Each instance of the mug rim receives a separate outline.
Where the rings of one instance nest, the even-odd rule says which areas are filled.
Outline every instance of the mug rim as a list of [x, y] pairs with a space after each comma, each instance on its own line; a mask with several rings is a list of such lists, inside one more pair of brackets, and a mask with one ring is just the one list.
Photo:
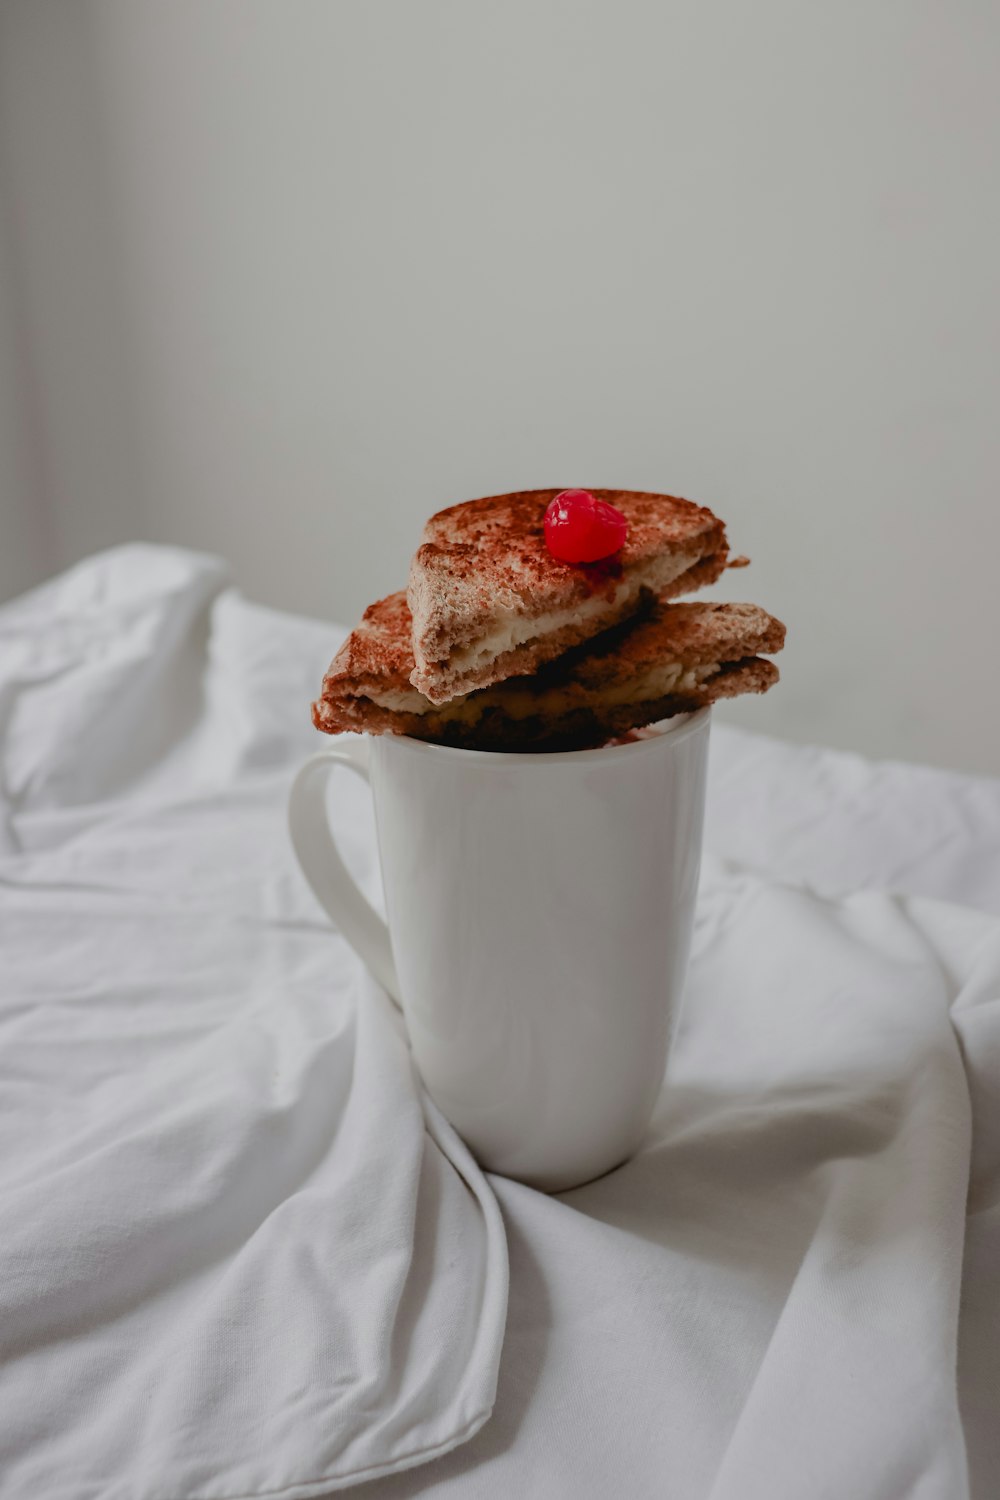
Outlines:
[[690, 737], [708, 722], [712, 705], [707, 705], [689, 714], [675, 716], [674, 720], [658, 721], [672, 726], [654, 736], [628, 743], [571, 751], [537, 752], [482, 751], [421, 740], [404, 735], [375, 736], [376, 742], [390, 742], [397, 747], [418, 755], [449, 758], [460, 757], [467, 763], [521, 765], [593, 764], [626, 754], [649, 753], [652, 747], [672, 746]]

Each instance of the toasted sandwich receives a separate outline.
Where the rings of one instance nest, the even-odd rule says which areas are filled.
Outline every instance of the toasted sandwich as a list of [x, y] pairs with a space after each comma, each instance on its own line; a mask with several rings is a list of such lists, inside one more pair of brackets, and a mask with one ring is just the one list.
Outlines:
[[412, 685], [411, 615], [402, 591], [371, 606], [334, 659], [312, 713], [316, 727], [327, 732], [394, 733], [474, 750], [543, 751], [590, 748], [652, 723], [705, 706], [721, 698], [767, 691], [778, 679], [778, 669], [761, 654], [780, 651], [786, 634], [783, 624], [755, 605], [711, 602], [662, 603], [567, 654], [534, 675], [509, 679], [438, 706]]
[[407, 593], [413, 621], [413, 686], [435, 705], [512, 677], [525, 675], [638, 611], [647, 600], [677, 597], [714, 581], [727, 565], [728, 549], [724, 525], [709, 510], [677, 497], [603, 488], [590, 492], [623, 512], [629, 525], [625, 546], [612, 558], [599, 563], [571, 564], [556, 560], [546, 548], [543, 523], [546, 507], [559, 491], [545, 489], [488, 497], [444, 509], [429, 520], [411, 568]]

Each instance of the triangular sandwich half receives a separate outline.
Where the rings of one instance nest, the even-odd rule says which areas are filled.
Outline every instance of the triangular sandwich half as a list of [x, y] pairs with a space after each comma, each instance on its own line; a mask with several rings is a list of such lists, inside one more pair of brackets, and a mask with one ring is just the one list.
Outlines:
[[728, 551], [724, 525], [707, 509], [677, 497], [633, 491], [598, 489], [590, 492], [623, 512], [630, 524], [625, 545], [612, 559], [593, 564], [568, 564], [553, 557], [546, 546], [543, 524], [546, 507], [559, 491], [549, 488], [488, 497], [444, 509], [429, 520], [410, 570], [408, 597], [413, 619], [413, 685], [435, 704], [512, 677], [524, 675], [636, 612], [646, 599], [674, 597], [715, 581], [727, 564]]

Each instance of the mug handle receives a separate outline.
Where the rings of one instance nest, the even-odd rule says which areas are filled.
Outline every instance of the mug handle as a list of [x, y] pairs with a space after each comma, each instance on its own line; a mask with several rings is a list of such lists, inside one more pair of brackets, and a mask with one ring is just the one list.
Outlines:
[[370, 785], [367, 744], [360, 740], [348, 741], [313, 756], [299, 771], [291, 787], [288, 812], [291, 840], [300, 865], [313, 892], [345, 938], [398, 1007], [402, 1004], [388, 928], [361, 892], [345, 866], [329, 827], [325, 797], [328, 778], [334, 767], [347, 766]]

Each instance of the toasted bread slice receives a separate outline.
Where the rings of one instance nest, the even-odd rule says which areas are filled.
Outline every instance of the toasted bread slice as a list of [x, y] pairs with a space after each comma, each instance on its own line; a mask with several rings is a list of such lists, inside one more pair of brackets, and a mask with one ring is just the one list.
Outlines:
[[672, 496], [620, 490], [596, 489], [591, 493], [617, 507], [629, 520], [628, 538], [619, 555], [600, 563], [572, 565], [556, 560], [546, 547], [543, 524], [545, 510], [558, 491], [545, 489], [488, 497], [444, 509], [430, 519], [410, 570], [408, 596], [413, 618], [414, 666], [410, 681], [433, 703], [439, 704], [512, 676], [525, 675], [639, 610], [645, 597], [669, 598], [715, 581], [727, 563], [728, 549], [724, 525], [708, 509]]
[[657, 603], [647, 615], [633, 619], [570, 653], [532, 677], [514, 678], [437, 706], [411, 684], [410, 616], [404, 594], [398, 593], [370, 607], [333, 661], [312, 714], [316, 727], [327, 732], [395, 733], [471, 749], [527, 751], [587, 748], [637, 728], [742, 692], [764, 692], [779, 679], [776, 667], [757, 653], [781, 650], [785, 626], [754, 605], [723, 603]]

